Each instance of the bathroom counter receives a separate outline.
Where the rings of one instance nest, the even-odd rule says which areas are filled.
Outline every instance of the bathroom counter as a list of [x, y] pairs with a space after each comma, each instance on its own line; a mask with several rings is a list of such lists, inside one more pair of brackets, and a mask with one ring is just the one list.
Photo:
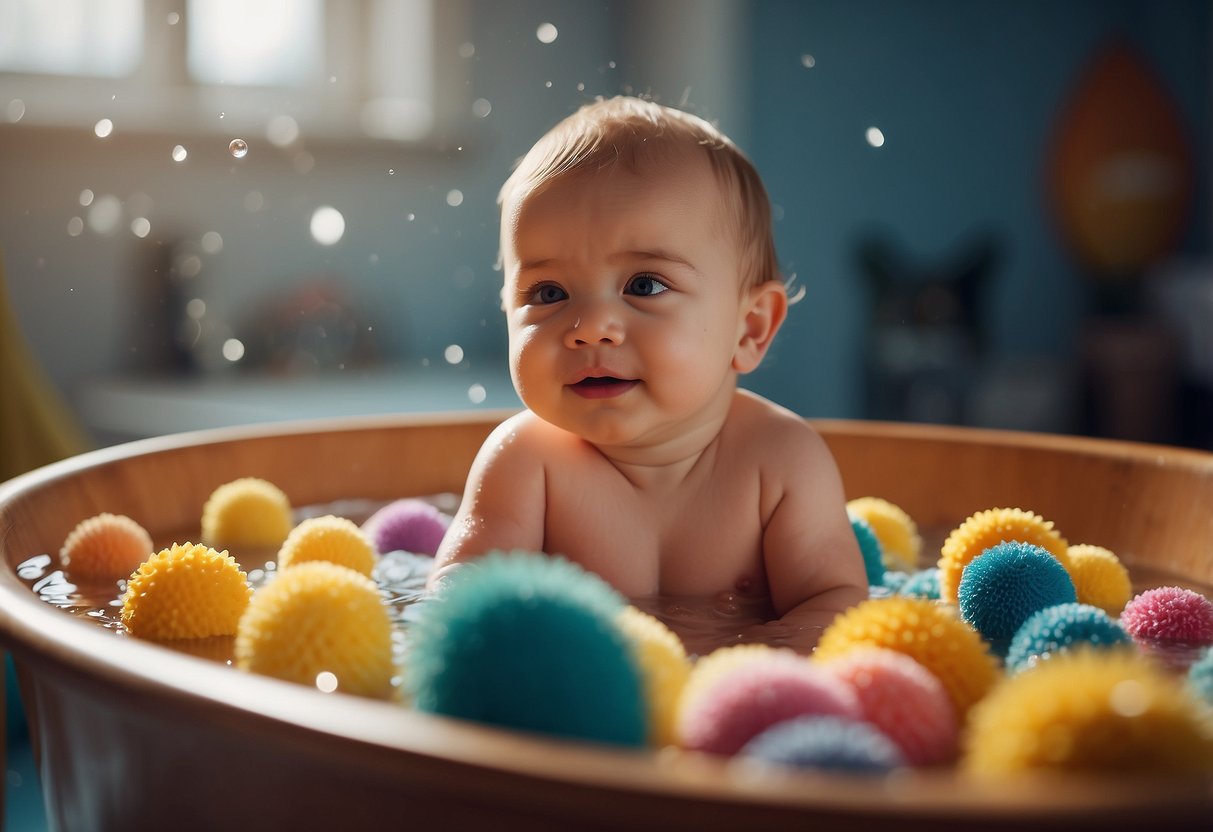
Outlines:
[[389, 414], [508, 409], [521, 407], [503, 360], [500, 367], [485, 369], [464, 365], [435, 367], [361, 369], [321, 375], [288, 377], [237, 373], [215, 376], [129, 376], [98, 379], [83, 388], [78, 408], [85, 426], [103, 445], [186, 431], [291, 420]]

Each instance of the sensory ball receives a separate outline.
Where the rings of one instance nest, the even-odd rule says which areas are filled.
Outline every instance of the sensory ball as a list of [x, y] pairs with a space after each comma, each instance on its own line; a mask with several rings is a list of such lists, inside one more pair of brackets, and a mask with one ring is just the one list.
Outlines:
[[1055, 556], [1064, 566], [1068, 566], [1068, 546], [1065, 540], [1054, 528], [1052, 523], [1031, 512], [1016, 508], [998, 508], [974, 513], [949, 534], [942, 547], [938, 566], [940, 570], [940, 598], [949, 603], [957, 603], [959, 586], [963, 571], [970, 562], [989, 548], [1006, 541], [1020, 541], [1040, 546]]
[[1065, 603], [1041, 609], [1028, 618], [1012, 638], [1005, 659], [1008, 672], [1019, 672], [1060, 653], [1081, 645], [1102, 648], [1130, 645], [1131, 640], [1119, 623], [1098, 607], [1081, 603]]

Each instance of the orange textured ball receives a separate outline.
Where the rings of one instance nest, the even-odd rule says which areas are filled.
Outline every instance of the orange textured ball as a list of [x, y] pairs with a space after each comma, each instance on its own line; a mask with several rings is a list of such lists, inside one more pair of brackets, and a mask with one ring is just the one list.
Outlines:
[[115, 580], [128, 576], [153, 553], [153, 544], [149, 534], [143, 527], [127, 516], [102, 513], [78, 524], [67, 537], [60, 550], [61, 562], [72, 580]]

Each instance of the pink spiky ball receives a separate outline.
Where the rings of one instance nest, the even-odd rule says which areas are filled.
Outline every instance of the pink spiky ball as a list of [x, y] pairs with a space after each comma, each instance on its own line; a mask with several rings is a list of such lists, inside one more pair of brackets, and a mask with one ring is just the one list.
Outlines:
[[1129, 601], [1119, 618], [1126, 631], [1135, 639], [1156, 642], [1181, 642], [1192, 645], [1213, 645], [1213, 603], [1197, 592], [1174, 586], [1164, 586], [1142, 592]]

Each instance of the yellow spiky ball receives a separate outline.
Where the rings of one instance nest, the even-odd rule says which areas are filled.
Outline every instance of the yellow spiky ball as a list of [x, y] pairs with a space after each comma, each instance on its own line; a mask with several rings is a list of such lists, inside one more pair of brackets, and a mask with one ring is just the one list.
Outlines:
[[292, 528], [291, 505], [284, 492], [271, 482], [256, 477], [245, 477], [223, 484], [214, 490], [203, 507], [201, 525], [203, 542], [212, 546], [273, 548], [280, 546]]
[[232, 556], [204, 545], [187, 542], [174, 545], [151, 556], [130, 576], [122, 604], [121, 619], [128, 632], [139, 637], [161, 641], [235, 635], [239, 620], [248, 606], [252, 591], [248, 585], [245, 574]]
[[840, 614], [823, 633], [813, 656], [814, 661], [828, 662], [861, 647], [883, 647], [909, 655], [935, 675], [944, 686], [962, 722], [969, 709], [989, 691], [1001, 675], [999, 665], [978, 633], [957, 615], [954, 608], [923, 599], [903, 597], [884, 597], [865, 601]]
[[236, 664], [242, 670], [307, 685], [315, 685], [327, 690], [323, 674], [331, 674], [338, 691], [369, 697], [387, 698], [392, 693], [391, 681], [396, 672], [392, 654], [392, 628], [389, 613], [374, 582], [358, 572], [333, 563], [318, 561], [299, 564], [277, 574], [270, 582], [257, 591], [239, 623], [235, 645]]
[[277, 558], [279, 568], [286, 569], [305, 562], [326, 561], [347, 567], [365, 576], [370, 576], [377, 560], [376, 550], [369, 537], [352, 520], [334, 515], [326, 515], [306, 519], [292, 530], [280, 548]]
[[919, 570], [919, 559], [922, 547], [922, 540], [914, 520], [900, 507], [882, 498], [869, 496], [852, 499], [845, 506], [852, 515], [860, 517], [870, 525], [881, 546], [886, 568], [908, 572]]
[[128, 576], [153, 554], [153, 543], [147, 531], [129, 516], [103, 513], [80, 522], [68, 535], [59, 551], [62, 564], [73, 580], [115, 580]]
[[1067, 542], [1053, 527], [1053, 523], [1032, 512], [1016, 508], [995, 508], [973, 514], [949, 534], [942, 547], [938, 563], [941, 601], [957, 604], [960, 579], [965, 567], [985, 550], [1002, 542], [1019, 541], [1040, 546], [1057, 558], [1068, 571]]
[[1160, 774], [1213, 770], [1213, 735], [1197, 700], [1178, 677], [1172, 677], [1133, 651], [1080, 648], [1056, 656], [1028, 670], [1007, 678], [973, 711], [965, 740], [964, 769], [977, 775], [998, 776], [1039, 769]]
[[678, 636], [659, 620], [633, 606], [627, 606], [620, 613], [617, 619], [620, 628], [634, 650], [641, 673], [649, 718], [649, 742], [657, 747], [675, 743], [675, 722], [679, 699], [691, 671], [691, 664], [684, 647]]
[[1132, 585], [1128, 571], [1112, 551], [1089, 543], [1068, 546], [1069, 573], [1074, 584], [1078, 602], [1096, 606], [1115, 618], [1119, 616], [1132, 596]]

